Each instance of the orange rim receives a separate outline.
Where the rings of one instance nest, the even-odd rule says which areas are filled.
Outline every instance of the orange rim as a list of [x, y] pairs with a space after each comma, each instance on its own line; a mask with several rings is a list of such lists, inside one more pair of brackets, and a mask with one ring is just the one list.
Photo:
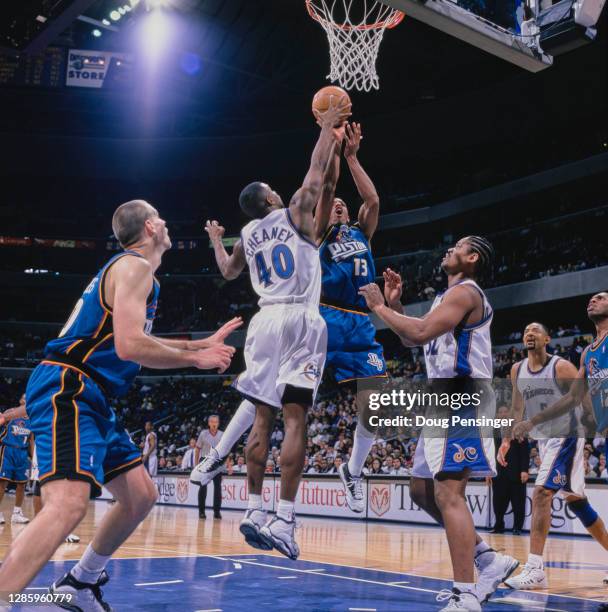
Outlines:
[[316, 7], [313, 5], [312, 0], [305, 0], [307, 9], [310, 16], [321, 24], [345, 31], [366, 31], [378, 29], [392, 29], [401, 23], [405, 16], [404, 12], [398, 11], [394, 11], [388, 19], [369, 24], [361, 24], [357, 25], [347, 24], [341, 24], [329, 20], [318, 12]]

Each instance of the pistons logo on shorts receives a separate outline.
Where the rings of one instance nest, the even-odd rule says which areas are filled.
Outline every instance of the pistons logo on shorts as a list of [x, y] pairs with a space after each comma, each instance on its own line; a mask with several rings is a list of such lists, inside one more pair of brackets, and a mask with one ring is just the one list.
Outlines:
[[454, 462], [458, 463], [462, 463], [464, 461], [470, 462], [474, 462], [477, 458], [478, 452], [474, 447], [468, 447], [464, 448], [458, 444], [454, 443], [453, 444], [458, 450], [454, 453], [453, 458]]
[[566, 474], [562, 475], [559, 470], [555, 469], [556, 475], [552, 478], [552, 482], [556, 485], [561, 486], [566, 486], [567, 482], [567, 478]]
[[368, 353], [368, 358], [367, 363], [374, 367], [379, 371], [382, 371], [383, 367], [383, 361], [379, 358], [377, 354], [373, 353]]
[[311, 362], [307, 364], [304, 368], [303, 373], [305, 377], [314, 382], [320, 378], [321, 372], [317, 365]]

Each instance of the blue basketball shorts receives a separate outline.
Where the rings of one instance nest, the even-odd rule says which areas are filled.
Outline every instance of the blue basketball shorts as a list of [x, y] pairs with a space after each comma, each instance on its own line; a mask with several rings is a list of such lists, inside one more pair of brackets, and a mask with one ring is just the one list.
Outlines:
[[100, 387], [91, 379], [77, 369], [65, 366], [42, 363], [36, 367], [29, 380], [26, 391], [27, 412], [30, 418], [30, 426], [35, 438], [41, 486], [52, 480], [81, 480], [91, 484], [91, 497], [100, 496], [102, 485], [142, 463], [141, 452], [133, 442], [125, 429], [117, 422], [115, 414]]
[[343, 309], [332, 306], [321, 304], [320, 312], [327, 325], [328, 332], [327, 365], [332, 367], [338, 384], [355, 380], [387, 376], [383, 348], [375, 339], [376, 330], [370, 319], [369, 315], [365, 313]]
[[24, 483], [28, 481], [28, 471], [30, 463], [27, 448], [22, 448], [5, 445], [0, 443], [0, 480], [10, 481], [17, 483]]

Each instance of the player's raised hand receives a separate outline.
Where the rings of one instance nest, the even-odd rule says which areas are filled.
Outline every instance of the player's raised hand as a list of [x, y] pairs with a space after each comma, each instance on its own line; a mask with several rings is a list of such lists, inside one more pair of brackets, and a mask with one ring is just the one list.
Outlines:
[[384, 305], [385, 301], [381, 291], [378, 285], [374, 283], [369, 284], [361, 287], [358, 293], [364, 297], [366, 301], [368, 308], [373, 311], [379, 307]]
[[216, 221], [215, 220], [211, 221], [207, 220], [205, 226], [205, 230], [208, 234], [211, 241], [212, 242], [221, 240], [225, 232], [225, 228]]
[[242, 317], [238, 316], [239, 317], [235, 317], [226, 323], [217, 331], [212, 335], [206, 338], [207, 343], [215, 344], [219, 344], [224, 343], [225, 339], [237, 329], [243, 325]]
[[2, 413], [0, 413], [0, 427], [4, 426], [8, 421], [9, 419]]
[[345, 158], [355, 158], [360, 146], [360, 142], [362, 139], [362, 133], [360, 123], [345, 124], [345, 143], [344, 154]]
[[509, 439], [503, 439], [497, 453], [497, 460], [500, 465], [505, 467], [509, 464], [506, 460], [506, 456], [510, 448], [511, 440]]
[[403, 290], [403, 282], [400, 274], [388, 267], [383, 273], [384, 283], [385, 281], [384, 290], [384, 295], [386, 302], [390, 305], [400, 304], [400, 302]]
[[218, 344], [214, 346], [203, 350], [194, 351], [193, 365], [199, 369], [217, 369], [220, 374], [227, 370], [236, 351], [234, 347], [223, 344]]
[[351, 114], [352, 104], [348, 98], [344, 96], [338, 99], [334, 96], [330, 96], [330, 101], [328, 109], [325, 112], [321, 113], [317, 111], [315, 115], [319, 124], [322, 128], [326, 126], [333, 128], [342, 126]]

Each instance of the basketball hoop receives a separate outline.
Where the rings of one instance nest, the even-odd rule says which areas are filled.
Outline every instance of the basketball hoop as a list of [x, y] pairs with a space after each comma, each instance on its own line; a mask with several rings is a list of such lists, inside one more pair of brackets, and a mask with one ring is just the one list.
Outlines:
[[379, 79], [376, 69], [376, 62], [380, 46], [385, 30], [394, 28], [404, 19], [404, 14], [376, 0], [305, 0], [307, 9], [311, 17], [320, 23], [327, 35], [330, 49], [331, 70], [327, 78], [333, 82], [337, 82], [346, 90], [354, 88], [360, 91], [368, 91], [379, 88]]

